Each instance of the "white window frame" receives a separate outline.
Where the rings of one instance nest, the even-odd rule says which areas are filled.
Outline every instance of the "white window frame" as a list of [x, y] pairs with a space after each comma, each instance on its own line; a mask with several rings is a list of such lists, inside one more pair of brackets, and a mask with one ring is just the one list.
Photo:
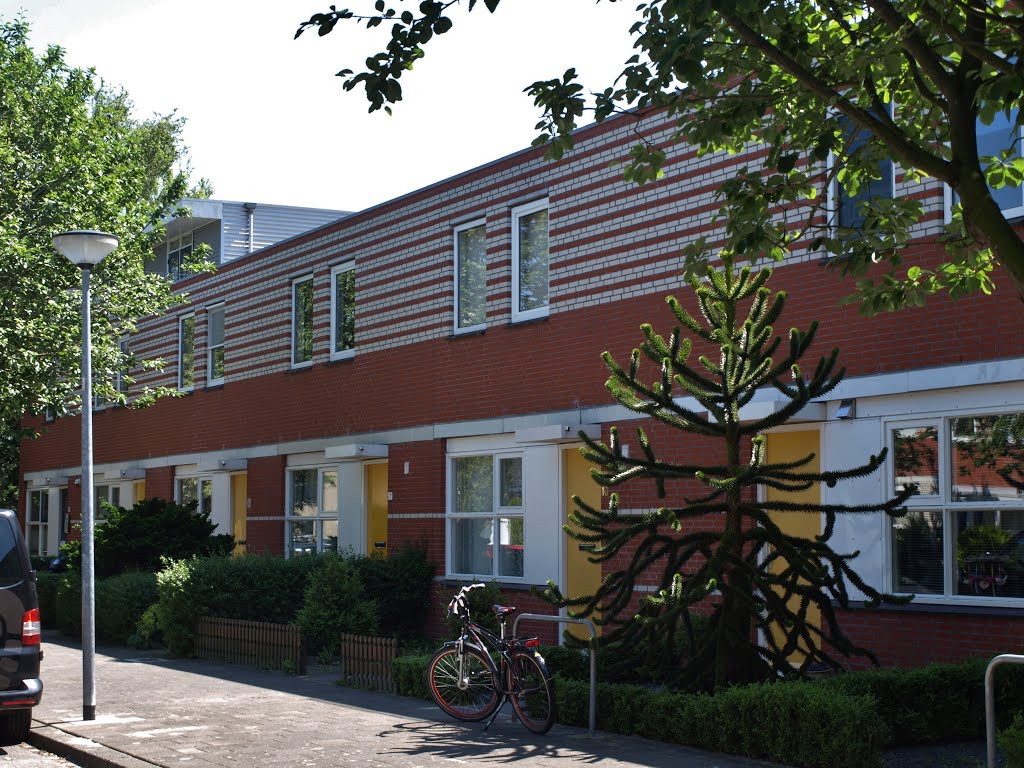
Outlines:
[[[313, 522], [313, 548], [301, 554], [317, 554], [325, 552], [337, 551], [341, 540], [341, 522], [340, 518], [341, 502], [341, 474], [337, 465], [306, 465], [287, 468], [285, 481], [286, 499], [284, 514], [285, 520], [284, 532], [285, 540], [284, 552], [287, 559], [299, 554], [294, 549], [292, 525], [298, 522]], [[317, 515], [293, 515], [294, 503], [294, 488], [293, 475], [297, 472], [312, 472], [316, 471], [317, 495]], [[324, 479], [326, 474], [333, 474], [335, 478], [336, 498], [335, 503], [337, 508], [329, 511], [325, 510], [324, 489]], [[325, 547], [324, 522], [333, 522], [336, 530], [334, 550]]]
[[[837, 237], [841, 226], [839, 220], [840, 208], [840, 197], [841, 185], [833, 172], [839, 163], [839, 159], [834, 152], [830, 152], [826, 162], [827, 179], [829, 177], [827, 206], [828, 214], [829, 230], [833, 237]], [[887, 160], [891, 164], [890, 183], [890, 199], [895, 199], [897, 195], [896, 188], [896, 175], [897, 167], [895, 159], [891, 157]], [[888, 103], [890, 117], [894, 116], [896, 106], [892, 101]]]
[[[355, 353], [355, 343], [353, 337], [353, 347], [337, 350], [339, 325], [338, 306], [339, 298], [337, 288], [337, 276], [344, 272], [355, 272], [355, 260], [349, 260], [332, 268], [331, 273], [331, 317], [330, 321], [331, 331], [330, 347], [331, 351], [330, 360], [337, 360], [352, 358]], [[353, 325], [355, 321], [356, 307], [355, 287], [353, 283]]]
[[[206, 386], [216, 386], [224, 383], [226, 370], [219, 377], [215, 377], [214, 372], [215, 365], [214, 354], [219, 349], [224, 354], [226, 349], [225, 345], [226, 333], [226, 306], [223, 302], [207, 308], [207, 336], [206, 365], [207, 375]], [[219, 343], [213, 343], [212, 338], [212, 318], [219, 313], [221, 317], [221, 339]], [[223, 363], [226, 367], [226, 354]]]
[[[40, 488], [38, 489], [29, 489], [26, 507], [25, 524], [25, 537], [26, 543], [29, 547], [29, 554], [35, 556], [46, 556], [53, 553], [47, 551], [50, 527], [54, 522], [50, 519], [49, 500], [49, 488]], [[37, 531], [37, 546], [35, 551], [32, 550], [33, 530]], [[33, 501], [42, 500], [38, 507], [38, 516], [35, 520]]]
[[[127, 394], [129, 390], [129, 384], [125, 377], [128, 369], [124, 368], [118, 368], [114, 375], [114, 388], [116, 392], [123, 394]], [[123, 337], [118, 340], [118, 349], [120, 354], [126, 360], [130, 356], [129, 337]]]
[[96, 501], [94, 511], [94, 523], [98, 525], [106, 522], [106, 512], [104, 506], [98, 502], [104, 501], [116, 507], [122, 507], [122, 498], [123, 492], [121, 483], [94, 482], [93, 491]]
[[910, 514], [917, 512], [933, 512], [941, 515], [943, 534], [942, 550], [943, 588], [942, 594], [925, 593], [910, 593], [898, 589], [894, 564], [896, 542], [892, 518], [885, 517], [883, 541], [883, 579], [887, 589], [896, 594], [915, 594], [914, 604], [977, 605], [991, 607], [1024, 607], [1024, 598], [956, 594], [956, 564], [957, 513], [965, 512], [1002, 510], [1024, 511], [1024, 497], [1018, 500], [978, 501], [958, 501], [953, 498], [952, 455], [951, 437], [952, 423], [955, 419], [991, 416], [1010, 415], [1023, 412], [1019, 406], [1005, 405], [1000, 407], [936, 414], [923, 414], [918, 418], [900, 417], [882, 421], [884, 443], [888, 448], [886, 467], [885, 492], [888, 497], [895, 491], [895, 448], [893, 436], [897, 429], [935, 426], [938, 431], [938, 494], [924, 496], [912, 496], [905, 502]]
[[[1020, 205], [1015, 207], [1001, 210], [1005, 218], [1010, 222], [1024, 217], [1024, 184], [1017, 187], [1020, 195]], [[944, 223], [949, 224], [952, 220], [952, 210], [956, 197], [952, 189], [948, 184], [943, 184], [944, 200]], [[1024, 157], [1024, 126], [1018, 124], [1018, 152]], [[1002, 116], [1002, 112], [997, 112], [997, 120]]]
[[[177, 379], [178, 389], [185, 391], [192, 391], [195, 386], [197, 368], [195, 359], [196, 337], [195, 312], [178, 316], [178, 352]], [[192, 383], [185, 385], [185, 324], [188, 320], [192, 322], [192, 346], [191, 353]]]
[[[550, 235], [550, 210], [548, 198], [543, 198], [511, 209], [512, 269], [512, 288], [511, 292], [512, 306], [512, 322], [519, 322], [549, 316], [550, 300], [550, 284], [551, 262]], [[520, 250], [521, 246], [518, 234], [520, 219], [540, 211], [548, 211], [548, 291], [547, 302], [543, 306], [527, 310], [520, 310]]]
[[[201, 474], [189, 474], [175, 475], [174, 486], [174, 499], [177, 504], [184, 503], [182, 491], [183, 482], [192, 480], [196, 481], [197, 506], [196, 511], [201, 514], [206, 513], [210, 515], [212, 520], [214, 501], [214, 479], [212, 474], [207, 473]], [[203, 492], [206, 485], [210, 488], [209, 504], [207, 505]]]
[[[485, 244], [483, 257], [485, 273], [487, 260], [486, 249], [486, 218], [481, 218], [453, 227], [454, 299], [454, 316], [453, 321], [455, 334], [474, 332], [486, 328], [486, 321], [472, 325], [460, 326], [460, 320], [462, 304], [461, 298], [460, 267], [462, 259], [459, 245], [460, 233], [480, 227], [484, 228], [485, 236]], [[487, 298], [486, 293], [486, 276], [483, 301], [484, 305], [484, 314], [486, 315]]]
[[167, 276], [173, 281], [177, 281], [193, 275], [193, 273], [182, 270], [180, 256], [178, 257], [176, 269], [172, 270], [171, 257], [173, 253], [177, 255], [187, 248], [190, 255], [195, 248], [194, 237], [194, 231], [189, 231], [167, 241], [166, 245], [167, 249]]
[[[525, 488], [526, 474], [524, 449], [489, 449], [449, 452], [446, 457], [446, 508], [445, 519], [446, 577], [456, 579], [494, 579], [504, 583], [525, 583], [527, 571], [525, 541], [522, 556], [522, 576], [501, 575], [500, 570], [501, 558], [496, 551], [491, 553], [491, 573], [465, 573], [454, 569], [455, 556], [453, 531], [455, 522], [461, 520], [480, 520], [487, 519], [492, 521], [492, 540], [500, 543], [501, 535], [501, 518], [518, 519], [525, 535], [526, 519]], [[492, 460], [493, 486], [493, 509], [487, 513], [459, 513], [454, 510], [455, 466], [458, 460], [489, 455]], [[523, 486], [519, 506], [501, 506], [501, 489], [500, 478], [501, 459], [518, 458], [521, 464]]]
[[[313, 349], [315, 345], [313, 337], [313, 327], [315, 315], [315, 286], [313, 274], [308, 274], [301, 277], [296, 278], [291, 281], [290, 297], [291, 319], [290, 350], [290, 360], [292, 369], [310, 367], [313, 363]], [[299, 286], [308, 282], [313, 295], [310, 306], [310, 315], [309, 319], [311, 339], [309, 360], [297, 360], [298, 349], [297, 345], [299, 328], [298, 323], [298, 292]]]

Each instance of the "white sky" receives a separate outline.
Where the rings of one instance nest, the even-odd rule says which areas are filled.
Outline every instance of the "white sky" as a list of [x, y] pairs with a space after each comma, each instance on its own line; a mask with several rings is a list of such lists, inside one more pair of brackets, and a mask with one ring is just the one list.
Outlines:
[[[425, 58], [402, 80], [405, 97], [391, 118], [381, 111], [369, 115], [363, 94], [343, 92], [337, 70], [357, 67], [368, 55], [383, 48], [386, 32], [340, 22], [327, 37], [319, 38], [313, 29], [292, 40], [299, 22], [329, 7], [330, 0], [21, 0], [0, 0], [0, 16], [8, 20], [22, 11], [31, 24], [31, 43], [40, 50], [53, 43], [64, 47], [70, 65], [94, 68], [101, 79], [128, 90], [139, 118], [175, 110], [188, 119], [184, 137], [191, 158], [193, 178], [208, 177], [218, 199], [359, 210], [529, 146], [540, 113], [522, 90], [533, 81], [558, 76], [574, 65], [589, 89], [606, 88], [632, 52], [628, 29], [635, 19], [635, 3], [586, 0], [505, 0], [492, 17], [480, 3], [471, 15], [456, 8], [454, 30], [431, 41]], [[340, 7], [371, 11], [373, 0], [332, 0]]]

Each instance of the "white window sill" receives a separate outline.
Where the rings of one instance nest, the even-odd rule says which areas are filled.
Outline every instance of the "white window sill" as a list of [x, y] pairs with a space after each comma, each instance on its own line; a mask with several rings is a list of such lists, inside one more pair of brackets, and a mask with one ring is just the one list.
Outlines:
[[352, 359], [355, 355], [355, 349], [351, 349], [333, 353], [330, 358], [331, 362]]

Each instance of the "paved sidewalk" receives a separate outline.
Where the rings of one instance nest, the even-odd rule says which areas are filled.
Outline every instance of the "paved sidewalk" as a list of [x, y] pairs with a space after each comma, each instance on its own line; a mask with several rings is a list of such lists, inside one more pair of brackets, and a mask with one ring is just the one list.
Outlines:
[[510, 715], [502, 713], [488, 731], [449, 720], [431, 703], [339, 687], [330, 669], [316, 668], [304, 677], [198, 660], [165, 659], [159, 653], [112, 647], [99, 647], [96, 662], [97, 720], [82, 722], [82, 672], [80, 647], [53, 633], [44, 635], [44, 700], [35, 710], [31, 744], [90, 768], [137, 768], [197, 766], [243, 766], [247, 768], [305, 766], [349, 766], [361, 768], [415, 768], [445, 764], [513, 764], [527, 768], [550, 768], [568, 763], [610, 768], [770, 768], [770, 763], [611, 734], [588, 735], [584, 730], [557, 725], [545, 736], [533, 736]]

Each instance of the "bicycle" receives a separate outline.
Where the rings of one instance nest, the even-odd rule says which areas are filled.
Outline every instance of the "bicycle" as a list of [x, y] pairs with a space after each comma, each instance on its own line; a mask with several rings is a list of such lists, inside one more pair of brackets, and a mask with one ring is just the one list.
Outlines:
[[538, 651], [539, 642], [537, 638], [506, 637], [506, 620], [517, 611], [514, 607], [492, 606], [500, 627], [500, 635], [496, 635], [471, 619], [467, 595], [473, 590], [483, 588], [485, 584], [471, 584], [463, 587], [448, 605], [448, 614], [457, 616], [463, 622], [460, 637], [447, 643], [433, 655], [427, 669], [427, 685], [433, 699], [442, 710], [456, 719], [469, 722], [488, 720], [484, 727], [485, 732], [497, 716], [505, 701], [510, 701], [517, 716], [526, 728], [537, 734], [544, 734], [551, 728], [556, 718], [553, 682], [545, 661]]

